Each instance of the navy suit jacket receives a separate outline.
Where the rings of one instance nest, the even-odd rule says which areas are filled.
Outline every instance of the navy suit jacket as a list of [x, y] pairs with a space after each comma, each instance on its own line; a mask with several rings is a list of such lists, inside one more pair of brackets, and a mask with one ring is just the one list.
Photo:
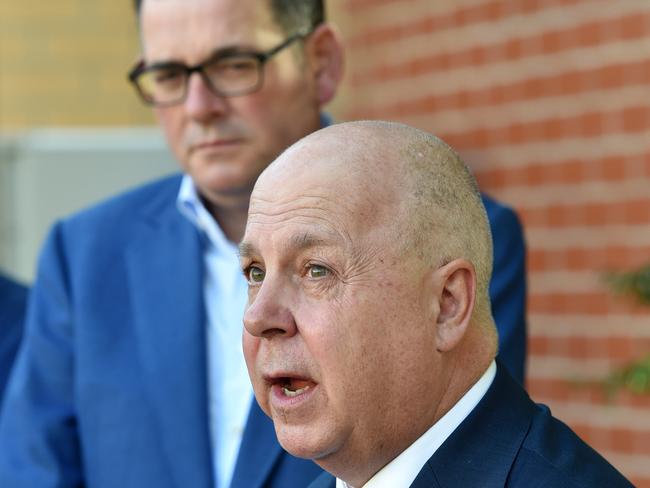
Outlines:
[[[621, 488], [633, 486], [604, 459], [571, 431], [565, 424], [551, 416], [549, 408], [533, 402], [522, 388], [510, 377], [501, 364], [498, 364], [496, 377], [486, 394], [476, 407], [426, 463], [410, 486], [412, 488], [446, 488], [469, 487], [493, 488], [510, 487], [533, 488], [591, 488], [596, 487]], [[325, 472], [308, 488], [335, 488], [335, 478]]]
[[[0, 423], [0, 487], [90, 486], [97, 487], [211, 487], [213, 482], [209, 431], [201, 237], [195, 228], [175, 207], [181, 177], [174, 176], [132, 191], [54, 225], [44, 246], [32, 295], [25, 335], [8, 388]], [[271, 422], [253, 401], [231, 485], [235, 488], [306, 486], [321, 470], [312, 462], [291, 457], [279, 447]], [[493, 209], [505, 226], [517, 221], [512, 212], [493, 204]], [[512, 305], [514, 315], [523, 314], [523, 302]], [[497, 287], [508, 292], [505, 281]], [[511, 240], [521, 244], [521, 234]]]
[[493, 272], [490, 283], [489, 290], [492, 312], [498, 330], [499, 340], [499, 359], [514, 379], [524, 386], [527, 343], [526, 301], [526, 249], [522, 227], [516, 213], [511, 209], [483, 194], [482, 199], [487, 212], [493, 239]]
[[4, 276], [0, 275], [0, 404], [3, 397], [3, 392], [22, 336], [23, 326], [27, 297], [28, 293], [27, 288], [11, 280]]

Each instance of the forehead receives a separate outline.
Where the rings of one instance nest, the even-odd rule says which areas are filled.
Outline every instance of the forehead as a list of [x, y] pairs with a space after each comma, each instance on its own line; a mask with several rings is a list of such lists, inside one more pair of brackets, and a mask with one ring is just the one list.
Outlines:
[[379, 196], [370, 190], [360, 178], [352, 176], [347, 172], [320, 166], [317, 158], [309, 159], [313, 165], [289, 165], [271, 173], [265, 173], [257, 185], [251, 198], [245, 241], [251, 241], [262, 247], [270, 246], [280, 252], [295, 251], [310, 247], [337, 247], [346, 251], [374, 245], [373, 239], [380, 239], [389, 234], [393, 206], [392, 192], [386, 191]]
[[144, 56], [149, 62], [153, 59], [176, 59], [188, 62], [197, 62], [218, 49], [236, 46], [255, 48], [262, 46], [266, 47], [282, 37], [282, 32], [273, 19], [268, 0], [145, 0], [140, 14], [141, 32]]
[[345, 245], [349, 239], [355, 220], [354, 208], [346, 201], [336, 201], [333, 194], [326, 189], [305, 187], [298, 193], [287, 192], [283, 189], [276, 191], [256, 191], [251, 198], [245, 240], [252, 239], [276, 244], [282, 243], [281, 249], [289, 247], [300, 249], [317, 246]]

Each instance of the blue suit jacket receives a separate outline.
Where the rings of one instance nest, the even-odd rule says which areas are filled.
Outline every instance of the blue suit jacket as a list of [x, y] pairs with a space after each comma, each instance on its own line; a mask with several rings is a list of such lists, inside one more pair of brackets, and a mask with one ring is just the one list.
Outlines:
[[522, 227], [515, 212], [483, 194], [482, 200], [487, 212], [493, 239], [493, 272], [489, 289], [492, 311], [499, 334], [499, 359], [514, 379], [524, 386], [527, 336], [526, 313], [526, 251]]
[[[415, 488], [446, 488], [469, 487], [493, 488], [510, 487], [533, 488], [591, 488], [596, 487], [621, 488], [633, 486], [604, 459], [580, 439], [563, 423], [553, 417], [546, 406], [533, 403], [524, 390], [508, 375], [502, 364], [498, 364], [496, 377], [485, 396], [468, 416], [425, 464], [410, 487]], [[335, 478], [325, 472], [308, 488], [335, 488]]]
[[3, 392], [22, 336], [25, 311], [28, 292], [27, 288], [1, 275], [0, 276], [0, 404], [3, 397]]
[[[55, 225], [44, 246], [33, 291], [25, 336], [8, 389], [0, 424], [0, 486], [21, 487], [78, 486], [83, 483], [95, 487], [211, 487], [213, 483], [210, 440], [209, 436], [201, 242], [197, 231], [178, 211], [175, 203], [181, 177], [175, 176], [127, 193]], [[237, 488], [306, 486], [321, 470], [313, 463], [288, 456], [278, 445], [271, 423], [255, 403], [250, 413], [231, 485]], [[509, 214], [504, 208], [495, 206], [498, 215]], [[522, 302], [513, 315], [524, 309]]]

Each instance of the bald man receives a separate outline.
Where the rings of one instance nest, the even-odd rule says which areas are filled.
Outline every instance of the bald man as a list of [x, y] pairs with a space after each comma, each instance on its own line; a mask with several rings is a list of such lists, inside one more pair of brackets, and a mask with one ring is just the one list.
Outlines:
[[578, 438], [566, 425], [552, 417], [547, 407], [535, 404], [495, 358], [498, 344], [488, 291], [492, 265], [490, 228], [475, 181], [458, 156], [438, 138], [402, 125], [380, 122], [358, 122], [333, 126], [306, 137], [286, 151], [262, 174], [253, 191], [245, 235], [240, 247], [241, 265], [248, 282], [248, 302], [244, 319], [244, 351], [257, 400], [274, 422], [279, 442], [293, 455], [312, 459], [328, 472], [311, 485], [315, 487], [459, 487], [544, 486], [555, 487], [632, 486], [612, 466]]

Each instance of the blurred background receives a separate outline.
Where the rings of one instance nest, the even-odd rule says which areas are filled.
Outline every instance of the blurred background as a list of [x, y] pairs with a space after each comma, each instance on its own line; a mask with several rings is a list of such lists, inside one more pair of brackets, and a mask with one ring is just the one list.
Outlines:
[[[546, 404], [638, 486], [650, 486], [650, 305], [644, 305], [631, 293], [618, 293], [604, 277], [606, 272], [633, 272], [650, 263], [650, 2], [638, 0], [328, 0], [330, 18], [339, 25], [347, 49], [346, 78], [331, 111], [336, 119], [380, 118], [403, 121], [439, 135], [457, 149], [473, 169], [483, 190], [515, 208], [523, 220], [528, 247], [529, 333], [528, 389], [535, 400]], [[24, 0], [0, 3], [0, 267], [26, 282], [32, 279], [38, 247], [53, 220], [105, 196], [176, 168], [148, 109], [141, 106], [125, 77], [139, 53], [136, 26], [130, 0], [59, 0], [55, 2]], [[622, 283], [647, 294], [650, 271]]]

